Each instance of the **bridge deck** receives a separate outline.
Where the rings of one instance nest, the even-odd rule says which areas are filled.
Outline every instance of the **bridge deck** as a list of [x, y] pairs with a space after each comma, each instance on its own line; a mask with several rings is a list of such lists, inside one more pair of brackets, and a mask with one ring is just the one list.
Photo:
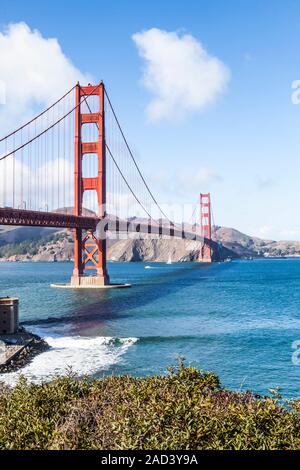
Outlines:
[[216, 242], [204, 238], [195, 232], [191, 231], [187, 231], [174, 225], [170, 226], [152, 222], [146, 223], [140, 223], [133, 221], [128, 221], [117, 219], [106, 218], [101, 220], [96, 217], [86, 216], [76, 216], [71, 214], [67, 214], [55, 212], [50, 212], [32, 211], [20, 209], [4, 208], [0, 208], [0, 225], [33, 226], [37, 226], [74, 229], [75, 228], [97, 230], [98, 236], [107, 231], [121, 233], [135, 233], [161, 235], [177, 238], [209, 243], [213, 246], [216, 245]]
[[46, 212], [7, 208], [0, 208], [0, 225], [34, 226], [54, 227], [61, 228], [70, 228], [95, 229], [99, 220], [94, 217], [78, 216], [55, 212]]

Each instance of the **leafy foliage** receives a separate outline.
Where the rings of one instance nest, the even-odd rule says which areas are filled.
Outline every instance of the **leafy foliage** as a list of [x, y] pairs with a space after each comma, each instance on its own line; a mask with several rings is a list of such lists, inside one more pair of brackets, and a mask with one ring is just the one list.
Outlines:
[[18, 243], [8, 243], [0, 245], [0, 258], [8, 258], [15, 255], [29, 255], [33, 256], [39, 253], [39, 248], [43, 247], [45, 250], [45, 246], [47, 243], [51, 243], [55, 244], [58, 241], [66, 239], [69, 241], [72, 241], [71, 237], [68, 237], [63, 231], [62, 233], [58, 233], [45, 237], [38, 239], [28, 239]]
[[283, 404], [279, 396], [271, 397], [256, 397], [251, 392], [242, 393], [232, 392], [221, 388], [218, 378], [214, 373], [204, 373], [180, 362], [178, 366], [170, 369], [168, 375], [142, 378], [127, 376], [113, 376], [98, 380], [78, 379], [71, 375], [64, 378], [58, 378], [50, 383], [39, 385], [28, 384], [23, 378], [14, 389], [3, 387], [0, 391], [0, 449], [183, 449], [300, 449], [300, 401]]

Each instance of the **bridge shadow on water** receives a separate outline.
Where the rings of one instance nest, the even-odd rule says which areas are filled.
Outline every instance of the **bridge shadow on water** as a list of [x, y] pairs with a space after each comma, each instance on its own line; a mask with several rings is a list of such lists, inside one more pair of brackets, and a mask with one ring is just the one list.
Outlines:
[[[225, 264], [201, 265], [197, 263], [190, 263], [185, 265], [176, 265], [170, 269], [164, 266], [157, 266], [159, 273], [155, 274], [151, 271], [151, 275], [143, 280], [133, 284], [131, 288], [125, 289], [85, 291], [80, 290], [68, 291], [71, 295], [71, 299], [67, 314], [62, 316], [53, 315], [43, 319], [27, 321], [23, 323], [24, 326], [37, 325], [42, 327], [58, 325], [68, 325], [71, 330], [78, 333], [88, 329], [103, 329], [107, 321], [128, 317], [132, 316], [132, 311], [140, 309], [162, 298], [171, 295], [180, 290], [212, 278], [218, 273], [225, 268]], [[59, 295], [62, 295], [62, 301], [66, 291], [61, 290]]]

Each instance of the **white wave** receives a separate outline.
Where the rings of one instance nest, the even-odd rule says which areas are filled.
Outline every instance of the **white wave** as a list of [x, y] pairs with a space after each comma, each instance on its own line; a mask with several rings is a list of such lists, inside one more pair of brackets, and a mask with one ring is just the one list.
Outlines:
[[31, 382], [38, 383], [49, 381], [55, 377], [65, 375], [70, 367], [75, 374], [80, 376], [87, 375], [92, 375], [102, 370], [106, 370], [111, 366], [119, 362], [122, 355], [139, 339], [133, 338], [91, 337], [69, 336], [63, 337], [43, 337], [50, 347], [49, 350], [36, 356], [28, 365], [17, 371], [0, 375], [0, 381], [13, 386], [18, 380], [21, 374]]
[[145, 269], [161, 269], [164, 267], [162, 266], [151, 266], [147, 265], [146, 267], [145, 265]]

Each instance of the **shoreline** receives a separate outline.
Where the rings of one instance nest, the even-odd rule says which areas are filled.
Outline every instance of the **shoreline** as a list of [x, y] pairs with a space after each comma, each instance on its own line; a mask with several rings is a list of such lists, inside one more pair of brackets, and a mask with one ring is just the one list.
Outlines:
[[[23, 259], [18, 259], [0, 258], [0, 263], [72, 263], [75, 261], [72, 259], [61, 259], [53, 261], [54, 260], [49, 260]], [[296, 259], [300, 258], [300, 253], [295, 255], [279, 256], [252, 256], [251, 258], [245, 257], [237, 257], [231, 258], [231, 261], [239, 260], [244, 261], [267, 260]], [[161, 263], [165, 264], [167, 261], [159, 260], [160, 261], [152, 260], [122, 260], [108, 259], [107, 262], [110, 263], [135, 263]], [[200, 261], [184, 259], [185, 260], [172, 261], [172, 263], [196, 263]], [[220, 261], [212, 261], [212, 263], [217, 263]]]
[[[6, 361], [0, 365], [0, 375], [3, 374], [16, 371], [21, 369], [31, 362], [34, 357], [43, 352], [47, 351], [51, 347], [46, 342], [46, 341], [37, 335], [27, 331], [24, 327], [20, 327], [18, 333], [13, 335], [0, 336], [0, 339], [6, 343]], [[0, 383], [1, 381], [1, 375], [0, 376]]]

